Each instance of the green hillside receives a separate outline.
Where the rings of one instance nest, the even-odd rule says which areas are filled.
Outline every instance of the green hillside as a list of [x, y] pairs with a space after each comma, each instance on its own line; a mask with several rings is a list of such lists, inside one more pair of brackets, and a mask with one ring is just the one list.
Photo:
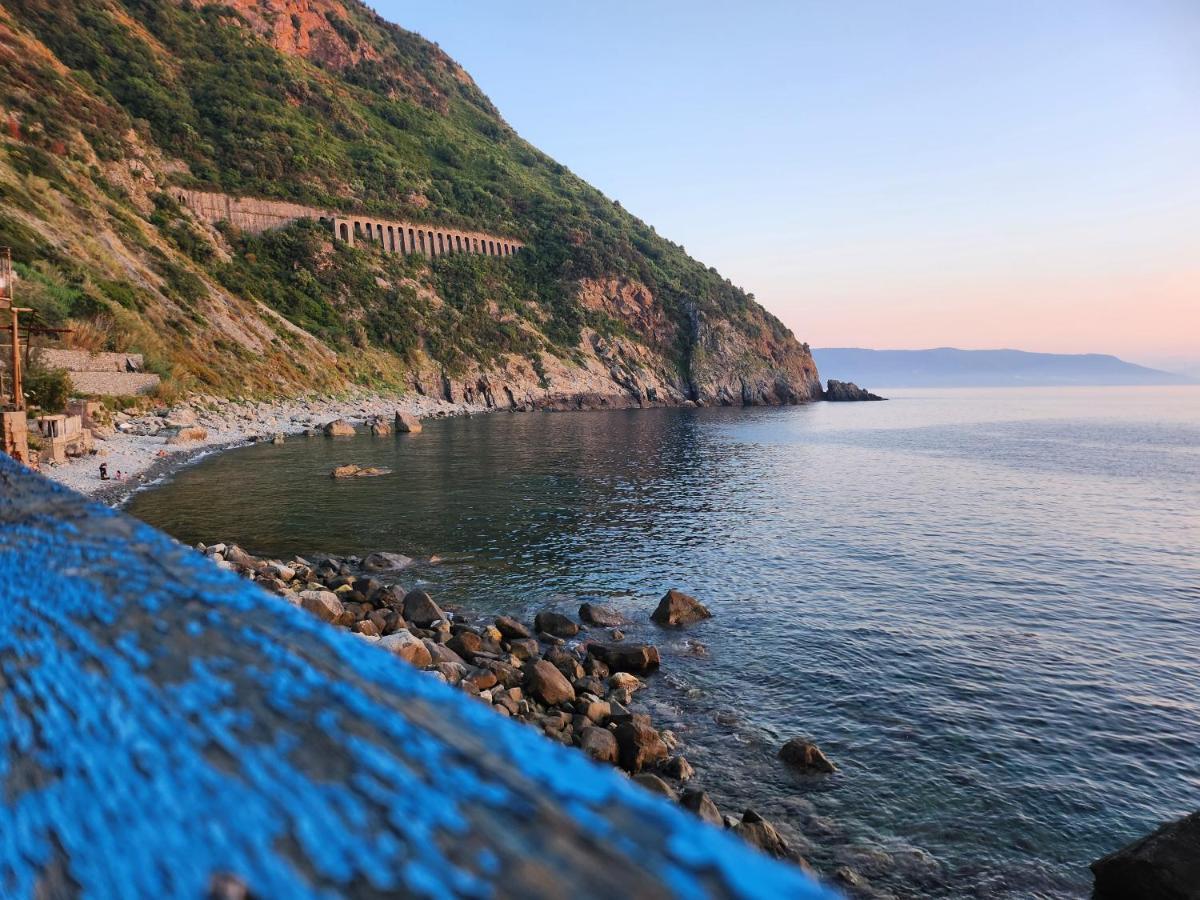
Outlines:
[[[786, 329], [747, 295], [516, 135], [466, 73], [433, 44], [384, 20], [355, 1], [193, 3], [188, 0], [6, 0], [0, 8], [5, 158], [0, 173], [0, 243], [12, 245], [22, 267], [25, 295], [48, 324], [79, 326], [70, 340], [143, 351], [178, 390], [286, 392], [345, 381], [402, 385], [415, 369], [435, 365], [454, 375], [512, 356], [537, 361], [543, 352], [570, 362], [586, 333], [639, 344], [691, 394], [698, 358], [728, 356], [730, 334], [745, 369], [803, 383], [812, 362]], [[168, 198], [171, 184], [512, 234], [527, 242], [529, 251], [511, 259], [384, 257], [372, 249], [335, 245], [312, 223], [255, 236], [203, 228]], [[645, 287], [668, 326], [649, 338], [604, 304], [580, 303], [581, 283], [611, 278]], [[305, 337], [255, 310], [260, 301], [338, 353], [333, 365], [305, 362]], [[261, 320], [251, 341], [237, 334], [247, 315]], [[213, 315], [239, 321], [239, 327], [213, 330]], [[720, 332], [719, 346], [705, 347], [705, 335]], [[797, 382], [794, 393], [802, 400], [810, 387]]]

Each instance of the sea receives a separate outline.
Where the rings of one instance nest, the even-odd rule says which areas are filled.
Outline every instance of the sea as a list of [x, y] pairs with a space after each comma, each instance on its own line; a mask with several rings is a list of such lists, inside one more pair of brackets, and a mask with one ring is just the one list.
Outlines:
[[[772, 408], [661, 409], [566, 413], [499, 413], [430, 421], [418, 435], [294, 438], [213, 455], [132, 498], [128, 511], [185, 542], [235, 541], [252, 552], [284, 556], [395, 551], [424, 559], [400, 579], [470, 616], [576, 610], [583, 601], [615, 606], [628, 618], [627, 639], [658, 643], [664, 663], [636, 702], [680, 738], [682, 751], [724, 813], [758, 810], [824, 875], [846, 866], [863, 880], [862, 893], [906, 897], [1085, 897], [1090, 891], [1089, 862], [1174, 817], [1200, 809], [1200, 387], [883, 390], [889, 401]], [[687, 629], [661, 630], [647, 618], [668, 587], [702, 599], [714, 617]], [[776, 759], [779, 746], [795, 735], [814, 740], [839, 767], [833, 775], [797, 775]], [[334, 481], [328, 472], [340, 463], [388, 467], [388, 477]]]

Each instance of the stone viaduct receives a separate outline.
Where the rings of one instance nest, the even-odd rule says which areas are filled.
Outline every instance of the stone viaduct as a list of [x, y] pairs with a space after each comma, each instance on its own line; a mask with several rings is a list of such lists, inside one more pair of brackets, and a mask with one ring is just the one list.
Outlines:
[[373, 215], [340, 213], [283, 201], [235, 197], [227, 194], [175, 188], [173, 192], [178, 201], [186, 205], [200, 218], [212, 224], [224, 220], [245, 231], [258, 232], [283, 226], [303, 218], [313, 218], [331, 229], [335, 237], [353, 246], [359, 242], [377, 243], [386, 253], [420, 253], [431, 258], [456, 253], [471, 253], [499, 257], [513, 256], [525, 246], [523, 241], [488, 233], [378, 217]]

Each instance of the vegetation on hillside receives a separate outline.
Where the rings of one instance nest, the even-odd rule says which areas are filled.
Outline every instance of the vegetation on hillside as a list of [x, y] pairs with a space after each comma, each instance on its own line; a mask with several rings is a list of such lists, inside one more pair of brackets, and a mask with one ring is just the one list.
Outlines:
[[[342, 67], [282, 54], [256, 34], [243, 16], [224, 5], [186, 0], [5, 0], [14, 26], [29, 29], [66, 70], [43, 58], [0, 56], [17, 174], [37, 178], [83, 205], [77, 177], [82, 171], [107, 194], [104, 213], [149, 257], [178, 313], [171, 317], [183, 331], [205, 326], [196, 304], [207, 289], [200, 272], [238, 295], [263, 301], [296, 324], [338, 347], [371, 347], [409, 358], [419, 349], [449, 367], [506, 353], [571, 352], [585, 323], [612, 330], [616, 324], [586, 313], [575, 298], [579, 279], [625, 276], [645, 283], [686, 337], [693, 316], [727, 319], [752, 338], [764, 327], [781, 340], [788, 331], [744, 293], [516, 135], [472, 82], [432, 43], [388, 23], [354, 0], [326, 14], [328, 26], [348, 50], [372, 53]], [[233, 259], [226, 259], [162, 193], [151, 213], [138, 212], [89, 160], [112, 161], [128, 151], [128, 132], [186, 165], [161, 177], [192, 186], [486, 229], [522, 237], [531, 251], [509, 261], [456, 257], [424, 263], [333, 245], [311, 225], [256, 237], [230, 233]], [[98, 279], [12, 217], [0, 214], [0, 240], [37, 265], [46, 315], [60, 320], [96, 318], [145, 304], [146, 287], [119, 279]], [[177, 254], [146, 241], [142, 224], [148, 222]], [[685, 341], [662, 350], [683, 366], [688, 349]], [[431, 287], [446, 303], [433, 305], [423, 288]], [[77, 133], [90, 147], [76, 147]]]

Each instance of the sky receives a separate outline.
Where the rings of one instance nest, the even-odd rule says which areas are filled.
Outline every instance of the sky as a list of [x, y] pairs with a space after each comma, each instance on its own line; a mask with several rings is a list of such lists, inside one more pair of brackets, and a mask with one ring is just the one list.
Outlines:
[[811, 346], [1015, 348], [1051, 352], [1108, 352], [1145, 364], [1200, 371], [1200, 2], [1196, 0], [980, 0], [845, 2], [662, 0], [506, 0], [500, 3], [420, 3], [373, 0], [378, 13], [436, 42], [465, 67], [517, 132], [754, 295]]

